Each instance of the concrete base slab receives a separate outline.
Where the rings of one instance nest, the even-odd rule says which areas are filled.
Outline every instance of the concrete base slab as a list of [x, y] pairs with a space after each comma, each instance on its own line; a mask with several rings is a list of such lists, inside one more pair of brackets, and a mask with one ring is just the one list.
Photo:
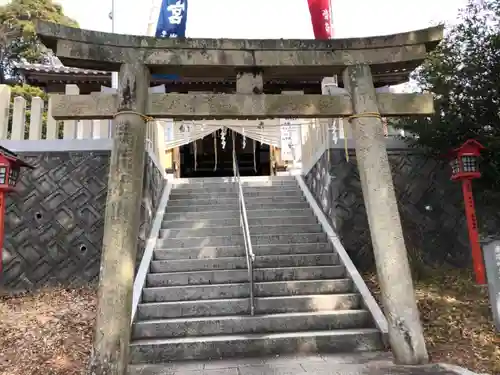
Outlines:
[[322, 354], [298, 356], [280, 356], [224, 360], [194, 361], [179, 362], [153, 365], [151, 364], [129, 365], [128, 375], [271, 375], [305, 375], [309, 374], [322, 375], [443, 375], [460, 375], [465, 374], [472, 375], [476, 374], [460, 367], [442, 364], [432, 364], [421, 366], [398, 366], [393, 364], [391, 354], [386, 352], [364, 352], [353, 354]]

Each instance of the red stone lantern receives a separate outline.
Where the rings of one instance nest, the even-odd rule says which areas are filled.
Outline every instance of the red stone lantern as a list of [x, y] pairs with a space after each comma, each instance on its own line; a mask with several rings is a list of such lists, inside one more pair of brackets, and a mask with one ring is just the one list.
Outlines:
[[4, 239], [5, 207], [6, 198], [5, 197], [6, 193], [13, 191], [17, 183], [20, 173], [21, 168], [26, 168], [33, 169], [35, 168], [31, 165], [18, 158], [18, 155], [0, 145], [0, 276], [3, 272], [3, 243]]
[[478, 142], [472, 139], [467, 141], [460, 147], [452, 151], [450, 155], [451, 160], [450, 164], [452, 168], [452, 173], [451, 180], [456, 181], [462, 181], [462, 188], [470, 242], [472, 253], [473, 266], [477, 284], [482, 285], [486, 284], [485, 269], [482, 252], [479, 240], [479, 235], [475, 208], [472, 189], [472, 179], [480, 178], [481, 174], [479, 170], [479, 159], [481, 151], [484, 147]]

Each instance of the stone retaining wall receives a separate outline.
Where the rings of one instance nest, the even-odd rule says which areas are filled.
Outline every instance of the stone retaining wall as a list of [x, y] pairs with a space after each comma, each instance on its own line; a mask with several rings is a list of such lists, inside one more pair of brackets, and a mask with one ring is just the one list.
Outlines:
[[[460, 184], [449, 181], [450, 173], [447, 165], [425, 157], [420, 153], [410, 150], [389, 150], [389, 157], [407, 248], [412, 258], [418, 257], [428, 264], [438, 264], [447, 263], [457, 267], [467, 267], [471, 265], [469, 243]], [[343, 150], [329, 149], [318, 161], [305, 177], [306, 183], [332, 224], [356, 265], [364, 270], [372, 269], [374, 264], [371, 240], [355, 156], [352, 151], [348, 163]], [[486, 223], [495, 229], [500, 227], [500, 218], [485, 207], [477, 205], [479, 225]]]
[[[110, 151], [62, 151], [58, 152], [22, 152], [19, 156], [36, 167], [33, 171], [23, 171], [16, 192], [9, 195], [6, 206], [5, 238], [3, 256], [4, 267], [3, 284], [7, 290], [28, 290], [54, 284], [71, 285], [79, 285], [97, 281], [99, 273], [104, 221], [104, 212], [107, 189]], [[142, 255], [145, 240], [150, 228], [152, 218], [164, 187], [164, 181], [160, 172], [148, 154], [145, 162], [144, 197], [141, 212], [142, 225], [139, 240], [138, 260]]]

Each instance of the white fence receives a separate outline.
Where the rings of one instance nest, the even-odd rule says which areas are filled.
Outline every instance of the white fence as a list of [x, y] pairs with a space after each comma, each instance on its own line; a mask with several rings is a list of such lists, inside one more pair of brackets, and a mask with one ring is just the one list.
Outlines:
[[[65, 140], [102, 139], [111, 138], [113, 133], [110, 120], [74, 120], [56, 121], [50, 114], [50, 94], [48, 101], [44, 102], [40, 97], [33, 97], [30, 104], [21, 96], [14, 97], [11, 105], [11, 88], [7, 85], [0, 85], [0, 140], [11, 140], [15, 141], [28, 140], [36, 141], [51, 140], [51, 141], [60, 139]], [[146, 147], [156, 155], [159, 160], [163, 160], [164, 151], [164, 130], [162, 121], [153, 121], [147, 123]], [[79, 89], [77, 85], [66, 85], [66, 95], [79, 95]], [[27, 110], [30, 111], [28, 120]]]

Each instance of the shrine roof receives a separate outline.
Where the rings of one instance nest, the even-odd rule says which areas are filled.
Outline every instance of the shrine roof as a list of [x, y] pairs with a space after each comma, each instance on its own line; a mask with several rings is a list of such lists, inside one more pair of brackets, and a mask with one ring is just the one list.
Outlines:
[[16, 69], [22, 71], [35, 72], [39, 73], [62, 74], [87, 75], [106, 75], [110, 74], [109, 72], [97, 70], [92, 70], [80, 68], [65, 66], [56, 66], [48, 64], [31, 63], [21, 62], [14, 63]]
[[[78, 77], [78, 82], [82, 83], [98, 81], [105, 85], [111, 83], [111, 72], [64, 66], [62, 65], [57, 66], [49, 64], [36, 64], [24, 62], [16, 62], [15, 65], [18, 70], [23, 73], [28, 82], [36, 85], [41, 82], [75, 82], [73, 78]], [[227, 78], [215, 77], [179, 77], [179, 79], [168, 79], [153, 76], [151, 80], [151, 85], [166, 84], [169, 90], [175, 92], [218, 91], [225, 90], [236, 91], [236, 77]], [[273, 92], [303, 90], [307, 93], [321, 93], [321, 84], [322, 78], [293, 76], [286, 79], [264, 79], [267, 92]], [[402, 70], [394, 72], [388, 72], [385, 74], [377, 74], [374, 78], [374, 83], [376, 87], [396, 85], [406, 80], [411, 70]]]
[[170, 39], [114, 34], [67, 27], [56, 24], [38, 21], [36, 25], [37, 32], [41, 40], [47, 47], [52, 49], [65, 65], [78, 68], [107, 71], [116, 71], [122, 63], [136, 63], [141, 60], [148, 66], [153, 74], [177, 74], [195, 80], [204, 81], [209, 77], [218, 77], [223, 80], [234, 78], [237, 71], [262, 70], [265, 79], [292, 80], [321, 80], [322, 77], [340, 74], [346, 66], [359, 63], [371, 65], [375, 81], [379, 75], [392, 75], [395, 84], [407, 81], [409, 73], [422, 63], [428, 52], [432, 51], [443, 37], [443, 27], [439, 26], [405, 33], [374, 37], [322, 40], [288, 40], [280, 39], [258, 40], [223, 39], [192, 39], [188, 38]]

